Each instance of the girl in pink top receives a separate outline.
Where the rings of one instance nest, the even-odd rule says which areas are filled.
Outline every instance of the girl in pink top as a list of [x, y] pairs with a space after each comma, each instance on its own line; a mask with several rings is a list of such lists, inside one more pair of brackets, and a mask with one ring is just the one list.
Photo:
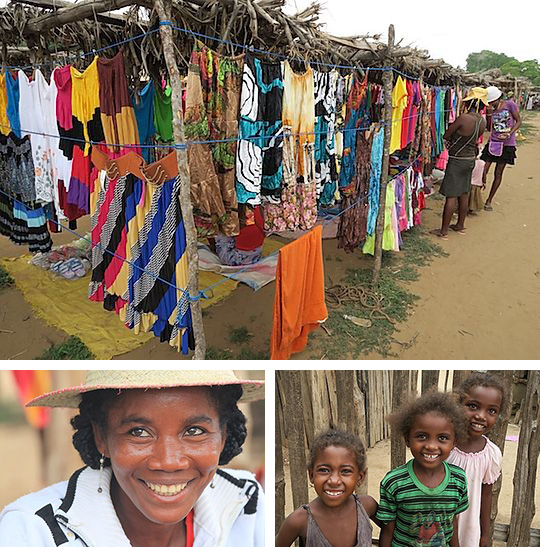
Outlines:
[[469, 439], [465, 442], [458, 443], [451, 453], [447, 461], [460, 467], [466, 472], [468, 485], [469, 509], [458, 515], [458, 534], [460, 547], [489, 547], [490, 516], [492, 497], [492, 487], [501, 474], [502, 456], [500, 449], [485, 436], [496, 424], [505, 397], [503, 385], [497, 377], [484, 373], [472, 373], [458, 388], [459, 398], [469, 422]]

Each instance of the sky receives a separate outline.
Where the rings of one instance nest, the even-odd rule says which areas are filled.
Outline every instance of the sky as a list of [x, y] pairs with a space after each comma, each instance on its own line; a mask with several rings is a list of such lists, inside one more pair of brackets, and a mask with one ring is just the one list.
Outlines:
[[[326, 29], [330, 34], [346, 36], [370, 34], [381, 34], [381, 39], [386, 42], [389, 24], [394, 24], [396, 43], [402, 38], [401, 46], [410, 46], [427, 49], [432, 59], [441, 58], [453, 66], [465, 68], [468, 54], [486, 49], [516, 58], [520, 61], [535, 59], [540, 60], [540, 8], [535, 0], [485, 0], [481, 2], [469, 0], [319, 0], [323, 7], [320, 20], [327, 24]], [[311, 0], [286, 0], [288, 14], [303, 9], [311, 4]]]

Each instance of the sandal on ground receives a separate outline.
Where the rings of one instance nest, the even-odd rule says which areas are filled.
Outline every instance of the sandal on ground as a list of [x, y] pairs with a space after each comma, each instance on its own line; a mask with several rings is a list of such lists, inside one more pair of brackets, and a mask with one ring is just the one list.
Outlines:
[[441, 229], [434, 229], [429, 231], [430, 234], [435, 235], [441, 239], [446, 240], [448, 239], [448, 235], [446, 234], [442, 234], [440, 230]]
[[491, 205], [487, 204], [484, 205], [484, 210], [487, 211], [493, 211], [493, 207]]
[[458, 233], [465, 236], [466, 230], [465, 228], [461, 229], [458, 229], [455, 224], [451, 225], [450, 224], [449, 228]]

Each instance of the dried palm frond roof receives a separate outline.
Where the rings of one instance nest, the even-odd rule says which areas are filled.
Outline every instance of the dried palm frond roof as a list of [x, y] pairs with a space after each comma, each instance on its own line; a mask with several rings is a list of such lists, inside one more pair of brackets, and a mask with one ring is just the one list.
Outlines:
[[[398, 45], [392, 49], [390, 57], [387, 46], [377, 34], [345, 37], [334, 36], [324, 31], [320, 21], [321, 5], [317, 2], [293, 16], [283, 11], [285, 0], [172, 0], [171, 20], [175, 26], [185, 29], [190, 32], [175, 31], [175, 45], [179, 59], [186, 67], [193, 44], [193, 32], [210, 47], [229, 54], [237, 54], [242, 52], [237, 43], [289, 57], [329, 64], [365, 67], [381, 67], [390, 65], [413, 76], [422, 76], [431, 83], [444, 83], [457, 80], [477, 85], [480, 81], [440, 59], [431, 59], [427, 51]], [[56, 60], [62, 62], [65, 54], [75, 55], [106, 47], [157, 28], [158, 20], [153, 10], [153, 0], [84, 0], [74, 3], [63, 0], [13, 0], [5, 7], [0, 9], [0, 41], [3, 64], [33, 64]], [[123, 45], [134, 78], [139, 71], [154, 73], [164, 69], [161, 41], [158, 31]], [[223, 42], [212, 40], [214, 36]]]

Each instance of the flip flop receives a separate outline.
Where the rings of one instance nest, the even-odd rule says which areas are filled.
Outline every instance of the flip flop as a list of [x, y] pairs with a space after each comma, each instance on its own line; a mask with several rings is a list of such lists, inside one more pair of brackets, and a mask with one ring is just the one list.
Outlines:
[[487, 211], [493, 211], [493, 207], [491, 205], [485, 204], [484, 206], [484, 210]]
[[441, 239], [446, 240], [448, 239], [448, 235], [446, 234], [442, 234], [439, 229], [432, 229], [434, 230], [430, 230], [429, 233], [438, 237]]
[[456, 228], [456, 225], [450, 225], [449, 227], [454, 231], [458, 233], [458, 234], [465, 235], [466, 230], [465, 228], [460, 230]]

